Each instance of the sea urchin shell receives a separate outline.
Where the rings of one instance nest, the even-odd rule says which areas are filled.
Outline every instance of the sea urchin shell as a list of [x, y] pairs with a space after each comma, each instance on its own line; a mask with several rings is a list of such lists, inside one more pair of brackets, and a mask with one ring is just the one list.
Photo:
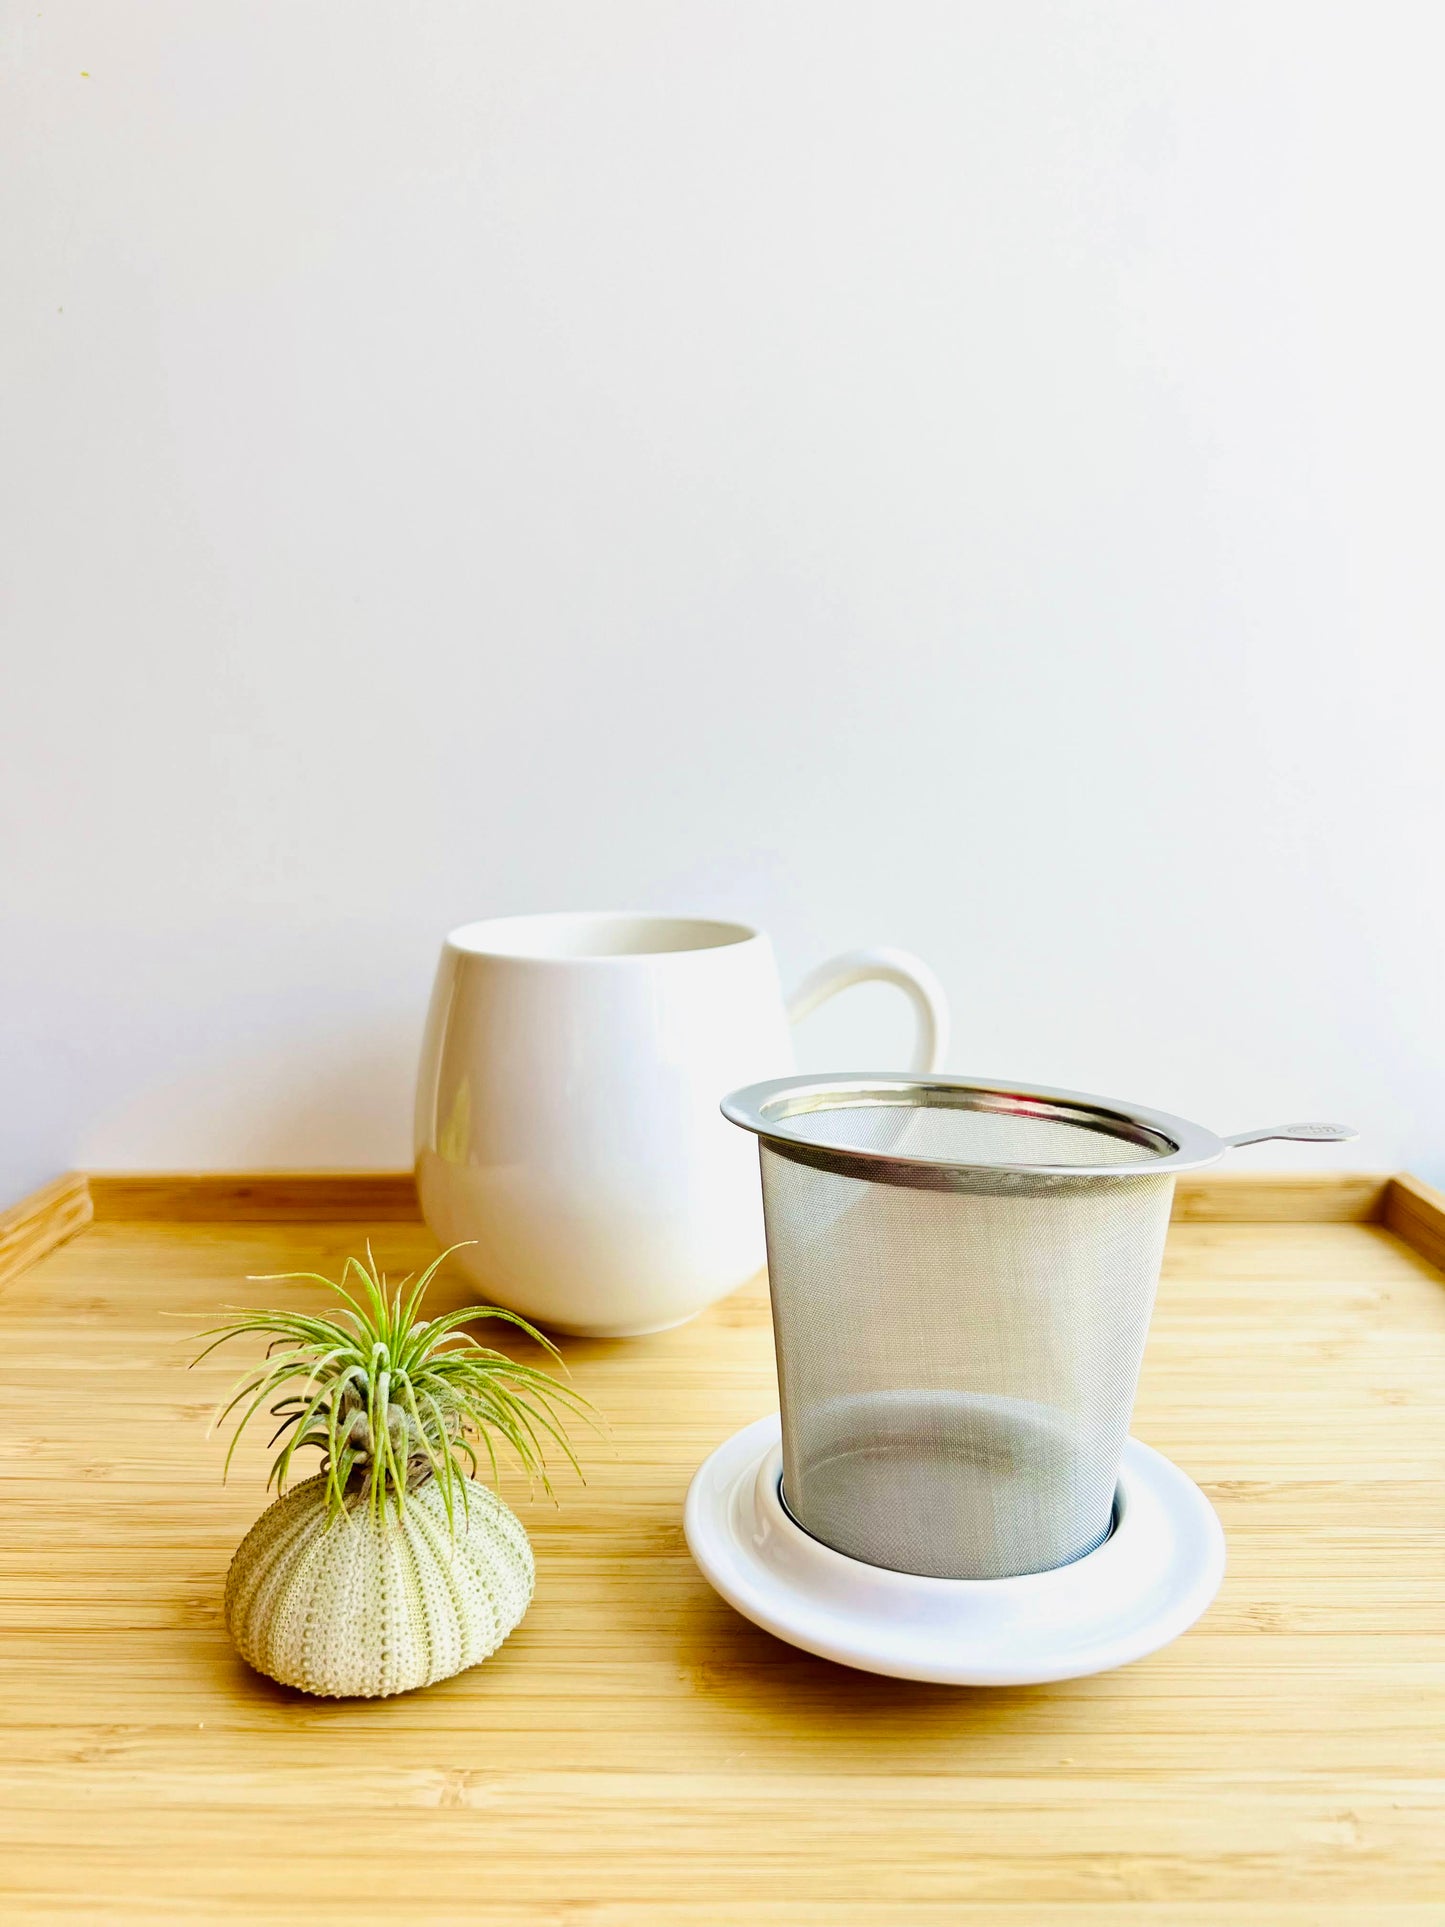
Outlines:
[[319, 1475], [297, 1485], [259, 1517], [233, 1557], [224, 1594], [226, 1625], [242, 1657], [262, 1674], [315, 1695], [375, 1698], [434, 1683], [476, 1664], [491, 1654], [517, 1625], [530, 1602], [534, 1580], [533, 1555], [522, 1523], [488, 1487], [458, 1476], [452, 1530], [438, 1485], [430, 1479], [407, 1494], [402, 1516], [391, 1506], [379, 1520], [358, 1494], [338, 1516], [327, 1519], [327, 1479]]

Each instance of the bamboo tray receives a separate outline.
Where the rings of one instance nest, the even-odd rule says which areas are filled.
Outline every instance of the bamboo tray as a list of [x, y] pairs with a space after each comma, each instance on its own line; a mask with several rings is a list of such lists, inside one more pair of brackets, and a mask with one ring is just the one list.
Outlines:
[[1200, 1480], [1224, 1518], [1231, 1564], [1218, 1603], [1180, 1643], [1123, 1671], [1064, 1685], [983, 1694], [874, 1679], [793, 1652], [732, 1614], [693, 1570], [680, 1529], [686, 1482], [711, 1445], [776, 1403], [766, 1293], [760, 1280], [681, 1330], [638, 1341], [570, 1343], [574, 1375], [611, 1420], [613, 1446], [590, 1449], [588, 1487], [561, 1482], [561, 1508], [518, 1500], [538, 1553], [538, 1597], [523, 1625], [492, 1662], [421, 1694], [375, 1703], [311, 1702], [252, 1675], [229, 1649], [219, 1613], [229, 1555], [263, 1502], [259, 1439], [223, 1486], [206, 1419], [244, 1351], [188, 1372], [194, 1333], [221, 1308], [291, 1289], [245, 1285], [245, 1274], [334, 1266], [369, 1235], [388, 1270], [412, 1269], [434, 1251], [405, 1174], [63, 1179], [0, 1221], [0, 1668], [0, 1911], [9, 1922], [463, 1921], [501, 1927], [922, 1927], [1438, 1925], [1445, 1917], [1445, 1299], [1445, 1201], [1410, 1178], [1258, 1177], [1182, 1182], [1134, 1426]]

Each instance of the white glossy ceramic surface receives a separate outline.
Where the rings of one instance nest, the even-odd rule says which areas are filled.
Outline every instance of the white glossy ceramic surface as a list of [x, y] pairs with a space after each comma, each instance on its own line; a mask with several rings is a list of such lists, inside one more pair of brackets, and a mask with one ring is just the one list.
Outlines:
[[685, 1529], [694, 1560], [716, 1591], [741, 1614], [788, 1643], [850, 1667], [901, 1678], [948, 1684], [1003, 1687], [1075, 1678], [1125, 1665], [1171, 1642], [1196, 1621], [1215, 1597], [1225, 1568], [1225, 1543], [1216, 1513], [1196, 1484], [1164, 1457], [1131, 1437], [1121, 1463], [1114, 1532], [1098, 1549], [1062, 1568], [1017, 1578], [973, 1581], [919, 1577], [862, 1564], [822, 1545], [795, 1524], [781, 1501], [780, 1423], [776, 1413], [747, 1426], [715, 1450], [696, 1473], [686, 1500]]
[[719, 1114], [727, 1091], [792, 1069], [790, 1023], [845, 986], [872, 977], [906, 990], [920, 1019], [916, 1068], [935, 1068], [946, 1045], [946, 1007], [937, 981], [919, 960], [889, 949], [851, 952], [812, 973], [786, 1011], [769, 939], [748, 926], [697, 919], [598, 913], [502, 919], [463, 926], [448, 937], [439, 966], [422, 1054], [415, 1136], [419, 1196], [427, 1221], [443, 1244], [472, 1241], [456, 1258], [483, 1294], [559, 1331], [625, 1337], [679, 1324], [759, 1271], [765, 1256], [756, 1147]]

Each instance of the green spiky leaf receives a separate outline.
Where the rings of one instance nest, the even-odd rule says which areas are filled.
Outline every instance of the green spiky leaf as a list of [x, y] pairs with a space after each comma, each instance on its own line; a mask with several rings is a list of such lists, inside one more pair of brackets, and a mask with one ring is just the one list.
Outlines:
[[476, 1476], [480, 1447], [496, 1477], [498, 1469], [493, 1433], [509, 1448], [527, 1474], [551, 1494], [545, 1451], [556, 1448], [580, 1475], [580, 1466], [566, 1432], [569, 1418], [593, 1424], [589, 1401], [555, 1376], [484, 1345], [465, 1326], [496, 1319], [518, 1328], [561, 1364], [556, 1346], [523, 1317], [497, 1307], [473, 1305], [427, 1321], [419, 1315], [427, 1290], [447, 1251], [416, 1277], [389, 1288], [368, 1247], [365, 1261], [349, 1256], [338, 1281], [310, 1272], [274, 1274], [250, 1282], [304, 1281], [323, 1285], [342, 1302], [333, 1316], [285, 1310], [251, 1310], [201, 1334], [210, 1340], [194, 1363], [232, 1339], [253, 1334], [269, 1340], [262, 1360], [238, 1382], [216, 1416], [220, 1425], [241, 1407], [226, 1456], [225, 1471], [250, 1420], [265, 1407], [277, 1422], [269, 1483], [284, 1491], [297, 1449], [315, 1447], [322, 1453], [329, 1511], [335, 1515], [361, 1500], [379, 1520], [389, 1505], [403, 1511], [407, 1490], [434, 1478], [452, 1522], [458, 1497], [466, 1505], [466, 1475]]

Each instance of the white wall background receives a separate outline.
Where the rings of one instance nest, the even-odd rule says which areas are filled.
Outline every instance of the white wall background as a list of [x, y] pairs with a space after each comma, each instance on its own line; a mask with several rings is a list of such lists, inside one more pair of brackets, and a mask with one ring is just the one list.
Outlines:
[[[1308, 1114], [1349, 1116], [1367, 1135], [1352, 1149], [1252, 1156], [1444, 1172], [1442, 389], [1440, 17], [1432, 7], [1288, 0], [963, 0], [887, 5], [851, 0], [144, 0], [5, 6], [0, 127], [4, 632], [1, 1190], [13, 1195], [62, 1167], [407, 1163], [412, 1062], [439, 935], [465, 917], [547, 907], [672, 907], [746, 916], [772, 929], [787, 974], [857, 941], [901, 942], [933, 960], [957, 1000], [955, 1064], [1135, 1097], [1227, 1129]], [[885, 990], [861, 990], [809, 1026], [804, 1061], [875, 1066], [902, 1056], [907, 1021]]]

